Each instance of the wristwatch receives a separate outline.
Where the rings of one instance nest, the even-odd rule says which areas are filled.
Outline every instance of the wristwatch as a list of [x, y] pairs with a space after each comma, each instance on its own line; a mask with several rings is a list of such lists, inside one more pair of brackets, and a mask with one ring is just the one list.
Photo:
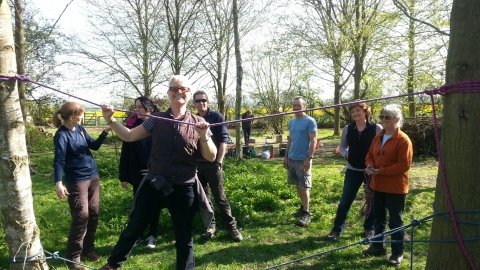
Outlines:
[[311, 156], [307, 154], [307, 158], [313, 159], [313, 156]]
[[217, 165], [222, 166], [222, 163], [220, 162], [214, 161], [213, 163]]

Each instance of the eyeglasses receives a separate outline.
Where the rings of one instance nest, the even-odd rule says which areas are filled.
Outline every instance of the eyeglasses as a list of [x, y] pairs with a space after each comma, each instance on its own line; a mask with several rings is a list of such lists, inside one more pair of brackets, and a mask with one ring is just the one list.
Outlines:
[[206, 99], [197, 99], [193, 101], [196, 103], [206, 103], [209, 101]]
[[188, 87], [175, 86], [171, 86], [170, 88], [169, 86], [169, 91], [174, 92], [178, 92], [180, 89], [183, 93], [187, 92], [190, 92], [190, 88]]
[[382, 119], [388, 120], [392, 120], [390, 119], [395, 118], [397, 117], [389, 116], [381, 115], [380, 114], [379, 119], [384, 120]]

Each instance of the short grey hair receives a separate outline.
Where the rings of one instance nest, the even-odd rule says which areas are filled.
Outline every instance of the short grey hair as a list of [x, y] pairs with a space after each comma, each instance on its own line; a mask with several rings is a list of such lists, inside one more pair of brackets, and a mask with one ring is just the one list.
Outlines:
[[397, 118], [399, 118], [398, 127], [401, 127], [403, 124], [403, 118], [402, 107], [398, 104], [389, 104], [382, 108], [380, 112], [381, 115], [388, 115]]
[[182, 82], [184, 87], [186, 87], [191, 88], [191, 84], [189, 79], [186, 76], [182, 75], [172, 75], [174, 76], [170, 77], [168, 86], [170, 87], [173, 81], [174, 82]]

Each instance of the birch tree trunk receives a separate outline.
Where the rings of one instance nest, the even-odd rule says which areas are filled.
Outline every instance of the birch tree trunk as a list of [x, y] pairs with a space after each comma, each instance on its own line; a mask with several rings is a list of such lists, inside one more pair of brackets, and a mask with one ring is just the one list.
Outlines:
[[[478, 163], [480, 159], [480, 126], [478, 122], [480, 118], [480, 93], [457, 93], [447, 94], [444, 99], [441, 149], [443, 154], [446, 182], [450, 193], [453, 210], [458, 211], [476, 210], [477, 212], [463, 213], [454, 213], [458, 223], [459, 231], [462, 239], [478, 238], [480, 234], [480, 216], [479, 212], [480, 206], [480, 167]], [[446, 69], [446, 83], [464, 82], [480, 80], [480, 51], [478, 47], [480, 43], [480, 35], [476, 29], [480, 29], [480, 0], [454, 0], [452, 8], [450, 23], [450, 38]], [[465, 249], [470, 259], [470, 263], [461, 248], [459, 242], [432, 242], [430, 245], [425, 269], [480, 269], [480, 240], [464, 242]], [[431, 235], [431, 240], [446, 240], [457, 239], [450, 215], [448, 214], [441, 217], [436, 216], [433, 220]], [[448, 202], [440, 171], [437, 180], [434, 206], [438, 212], [449, 212]]]
[[[23, 120], [16, 80], [0, 81], [0, 151], [1, 155], [0, 164], [0, 200], [2, 216], [2, 224], [4, 229], [9, 250], [9, 256], [12, 261], [16, 256], [16, 260], [21, 262], [25, 259], [19, 257], [43, 258], [44, 255], [40, 241], [40, 232], [35, 220], [31, 187], [32, 187], [29, 171], [25, 137], [26, 130]], [[16, 72], [16, 61], [10, 9], [7, 1], [0, 0], [0, 74], [13, 76]], [[11, 263], [10, 269], [49, 269], [45, 261], [39, 261], [30, 263]]]

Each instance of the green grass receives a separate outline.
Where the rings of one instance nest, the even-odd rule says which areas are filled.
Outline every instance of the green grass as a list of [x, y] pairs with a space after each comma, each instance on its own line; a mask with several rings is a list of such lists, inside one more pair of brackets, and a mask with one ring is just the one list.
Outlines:
[[[311, 193], [312, 222], [306, 229], [294, 226], [295, 219], [291, 215], [299, 207], [299, 200], [294, 187], [286, 185], [286, 171], [282, 166], [282, 157], [263, 161], [257, 158], [238, 161], [232, 158], [224, 160], [225, 190], [244, 237], [242, 242], [234, 244], [219, 219], [217, 234], [211, 241], [205, 241], [200, 238], [203, 230], [200, 218], [196, 217], [194, 227], [196, 269], [261, 269], [352, 244], [363, 239], [363, 218], [359, 213], [363, 203], [363, 191], [359, 192], [350, 212], [344, 232], [339, 240], [331, 242], [322, 241], [322, 236], [329, 232], [342, 191], [345, 163], [341, 156], [327, 153], [314, 159], [313, 168], [313, 186]], [[101, 263], [88, 264], [98, 268], [104, 263], [127, 221], [127, 216], [132, 199], [131, 190], [122, 189], [117, 178], [118, 158], [113, 142], [110, 137], [98, 152], [94, 152], [101, 176], [101, 214], [96, 243], [97, 251], [102, 257]], [[37, 223], [41, 231], [41, 243], [48, 252], [59, 251], [60, 256], [64, 256], [70, 220], [67, 202], [56, 197], [53, 179], [53, 151], [32, 152], [31, 159], [38, 174], [32, 176], [34, 205]], [[414, 165], [410, 171], [411, 192], [408, 196], [403, 221], [408, 224], [415, 218], [419, 219], [431, 215], [437, 166], [436, 160], [431, 159], [414, 160]], [[122, 269], [174, 269], [175, 261], [174, 237], [169, 215], [165, 209], [160, 218], [158, 246], [152, 250], [145, 248], [143, 244], [135, 248]], [[360, 252], [367, 246], [357, 245], [288, 265], [280, 269], [387, 269], [386, 258], [365, 258]], [[415, 243], [413, 269], [424, 269], [429, 244]], [[7, 258], [8, 254], [3, 229], [0, 227], [0, 269], [8, 267]], [[415, 229], [415, 239], [429, 239], [431, 223], [426, 223]], [[319, 136], [325, 144], [338, 145], [339, 138], [328, 131], [320, 131]], [[62, 260], [48, 260], [50, 269], [67, 269]], [[408, 244], [405, 254], [405, 260], [400, 269], [410, 269], [410, 248]]]

